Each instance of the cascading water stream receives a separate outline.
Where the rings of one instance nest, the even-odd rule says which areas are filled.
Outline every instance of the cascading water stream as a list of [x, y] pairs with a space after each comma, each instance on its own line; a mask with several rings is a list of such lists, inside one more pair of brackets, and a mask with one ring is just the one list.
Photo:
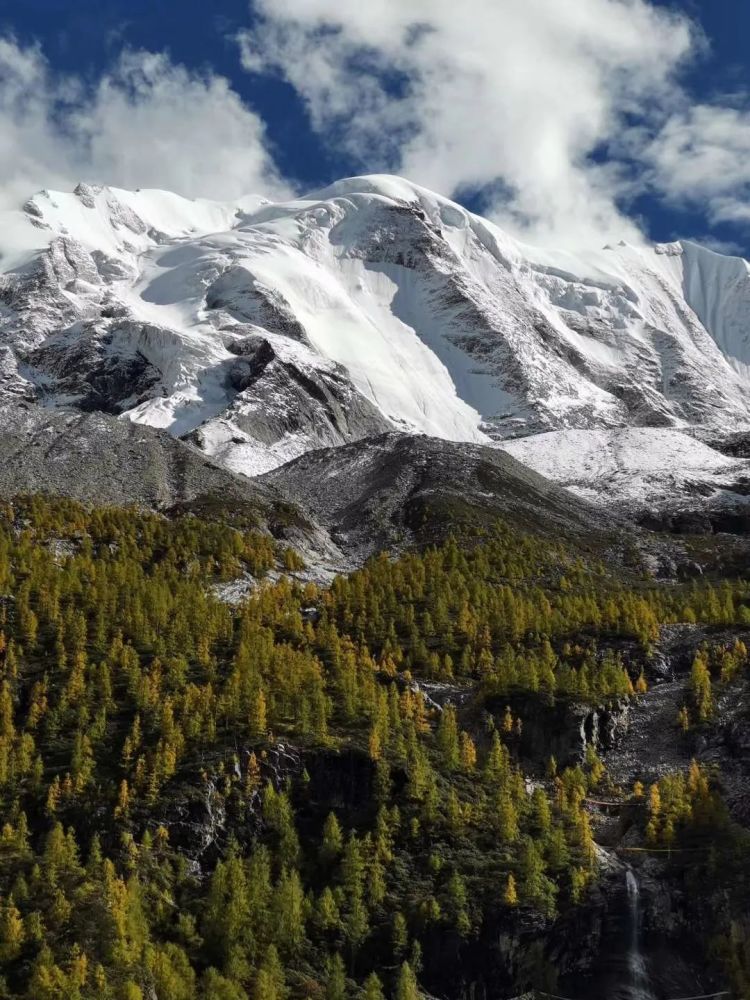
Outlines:
[[648, 935], [644, 934], [645, 896], [635, 870], [626, 868], [617, 872], [617, 887], [613, 887], [609, 907], [600, 926], [600, 935], [591, 943], [597, 946], [597, 954], [590, 973], [583, 977], [572, 970], [558, 984], [560, 996], [578, 998], [582, 1000], [661, 1000], [665, 998], [694, 997], [705, 994], [706, 985], [703, 981], [700, 952], [693, 953], [668, 938], [656, 920]]
[[638, 880], [632, 869], [628, 868], [626, 874], [626, 881], [629, 905], [629, 936], [628, 967], [630, 981], [627, 988], [626, 996], [631, 1000], [656, 1000], [651, 988], [646, 960], [641, 950], [641, 913], [640, 896]]

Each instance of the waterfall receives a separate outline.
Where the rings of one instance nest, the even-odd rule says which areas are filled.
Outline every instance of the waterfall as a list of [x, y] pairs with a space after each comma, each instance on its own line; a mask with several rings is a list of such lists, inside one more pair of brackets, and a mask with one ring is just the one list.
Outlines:
[[646, 960], [641, 951], [641, 906], [638, 880], [632, 869], [628, 868], [626, 872], [626, 882], [629, 905], [629, 937], [628, 968], [630, 981], [628, 985], [627, 996], [632, 1000], [656, 1000], [655, 996], [650, 987], [650, 980]]

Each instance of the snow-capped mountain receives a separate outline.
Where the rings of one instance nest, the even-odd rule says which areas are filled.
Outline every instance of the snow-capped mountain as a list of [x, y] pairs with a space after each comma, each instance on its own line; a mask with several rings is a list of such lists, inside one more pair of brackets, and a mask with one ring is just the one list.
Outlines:
[[[120, 415], [187, 439], [232, 471], [256, 476], [314, 448], [346, 443], [391, 429], [486, 444], [524, 437], [513, 453], [544, 473], [549, 465], [550, 438], [527, 435], [575, 429], [602, 432], [624, 427], [660, 428], [660, 454], [668, 454], [690, 428], [750, 429], [750, 275], [747, 263], [685, 242], [656, 247], [610, 246], [583, 255], [532, 248], [513, 240], [491, 223], [399, 177], [351, 178], [297, 201], [275, 205], [256, 196], [231, 204], [187, 200], [165, 192], [79, 187], [72, 193], [41, 192], [19, 210], [0, 217], [0, 398]], [[580, 442], [559, 450], [575, 466]], [[589, 437], [589, 450], [615, 437]], [[555, 466], [559, 482], [576, 478]]]

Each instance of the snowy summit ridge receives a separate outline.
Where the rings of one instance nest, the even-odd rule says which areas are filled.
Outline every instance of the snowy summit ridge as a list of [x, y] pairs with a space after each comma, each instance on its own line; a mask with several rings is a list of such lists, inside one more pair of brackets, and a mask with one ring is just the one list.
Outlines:
[[[254, 196], [230, 204], [186, 200], [167, 192], [122, 190], [81, 185], [72, 193], [42, 192], [0, 222], [0, 399], [113, 414], [185, 437], [228, 469], [250, 475], [265, 472], [311, 449], [345, 443], [393, 429], [459, 441], [490, 443], [525, 438], [514, 452], [534, 466], [536, 451], [528, 435], [577, 430], [618, 434], [620, 428], [659, 428], [668, 432], [750, 428], [750, 279], [748, 264], [686, 242], [654, 247], [613, 246], [581, 255], [527, 247], [456, 204], [397, 177], [371, 176], [346, 179], [297, 201], [276, 204]], [[547, 438], [537, 464], [552, 469]]]

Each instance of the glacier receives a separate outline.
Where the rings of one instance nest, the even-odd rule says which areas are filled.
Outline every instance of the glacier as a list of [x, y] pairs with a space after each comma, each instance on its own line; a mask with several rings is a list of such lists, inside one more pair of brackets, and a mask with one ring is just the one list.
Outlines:
[[[391, 430], [503, 447], [541, 473], [581, 491], [624, 493], [643, 502], [701, 481], [720, 491], [745, 472], [744, 460], [722, 456], [698, 437], [750, 428], [750, 275], [747, 262], [684, 241], [660, 246], [621, 244], [574, 253], [525, 245], [457, 204], [396, 176], [348, 178], [293, 202], [274, 203], [255, 195], [231, 203], [193, 201], [162, 191], [133, 191], [81, 184], [73, 193], [42, 191], [17, 210], [0, 214], [0, 398], [45, 407], [100, 411], [172, 432], [232, 471], [256, 477], [316, 448], [336, 446]], [[654, 467], [644, 470], [641, 456], [650, 450]]]

